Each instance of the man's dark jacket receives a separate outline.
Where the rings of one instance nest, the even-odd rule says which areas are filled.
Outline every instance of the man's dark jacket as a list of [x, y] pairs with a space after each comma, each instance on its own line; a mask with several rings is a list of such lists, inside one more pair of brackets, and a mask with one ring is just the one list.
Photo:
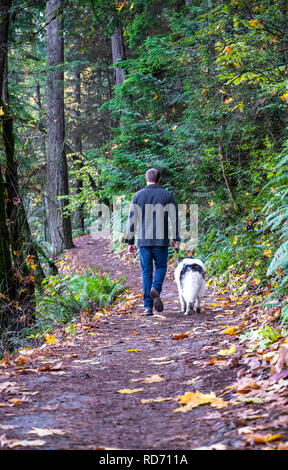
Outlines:
[[131, 245], [135, 244], [135, 235], [137, 225], [138, 227], [138, 246], [169, 246], [169, 234], [168, 225], [170, 220], [173, 240], [180, 241], [178, 226], [178, 209], [174, 198], [171, 192], [163, 188], [157, 184], [149, 184], [134, 194], [131, 205], [127, 226], [126, 242]]

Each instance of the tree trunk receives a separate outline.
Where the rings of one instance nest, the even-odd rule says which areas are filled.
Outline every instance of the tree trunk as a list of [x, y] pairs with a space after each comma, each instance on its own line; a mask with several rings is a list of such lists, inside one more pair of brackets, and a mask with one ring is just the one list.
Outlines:
[[[4, 182], [3, 178], [2, 171], [0, 171], [0, 293], [6, 296], [10, 296], [13, 290], [12, 267], [12, 263], [10, 254], [9, 241], [8, 230], [6, 220], [5, 197], [4, 198], [5, 191]], [[1, 298], [0, 303], [1, 307], [2, 300]], [[2, 324], [1, 320], [0, 324]]]
[[[73, 141], [74, 152], [78, 155], [79, 164], [77, 161], [77, 168], [81, 168], [82, 164], [81, 161], [82, 147], [82, 143], [81, 134], [79, 128], [79, 123], [81, 100], [80, 71], [77, 67], [73, 71], [73, 84], [72, 95], [74, 99], [74, 103], [73, 116], [74, 120]], [[84, 231], [84, 208], [82, 203], [75, 211], [74, 220], [74, 225], [76, 229], [80, 229]], [[83, 182], [81, 177], [77, 177], [75, 182], [74, 189], [76, 195], [81, 193], [83, 186]]]
[[[118, 26], [114, 29], [114, 33], [111, 39], [112, 51], [112, 56], [113, 64], [117, 64], [118, 62], [123, 60], [126, 58], [125, 55], [122, 27]], [[115, 67], [115, 84], [118, 85], [125, 81], [125, 70], [118, 67]]]
[[[44, 122], [44, 115], [42, 103], [41, 94], [40, 84], [41, 83], [37, 82], [36, 87], [36, 99], [39, 115], [38, 121], [38, 125], [39, 133], [41, 133], [40, 140], [40, 148], [45, 161], [46, 161], [46, 125]], [[47, 242], [48, 222], [47, 223], [48, 218], [47, 197], [46, 193], [47, 191], [47, 186], [45, 181], [42, 181], [42, 189], [43, 213], [42, 217], [43, 233], [43, 238], [45, 242]], [[46, 167], [44, 175], [46, 174], [47, 169]], [[45, 175], [44, 178], [45, 180]]]
[[64, 56], [63, 19], [62, 0], [47, 0], [47, 64], [49, 68], [48, 73], [47, 88], [47, 194], [49, 239], [54, 253], [60, 252], [73, 246], [72, 237], [71, 221], [69, 216], [63, 214], [63, 210], [67, 203], [65, 198], [58, 199], [59, 196], [64, 196], [68, 195], [68, 171], [65, 150], [64, 93], [64, 74], [63, 70]]
[[[9, 235], [6, 217], [5, 190], [4, 181], [1, 167], [0, 170], [0, 293], [4, 295], [11, 295], [14, 290], [14, 286], [12, 274], [12, 262], [10, 252], [9, 239]], [[12, 4], [12, 0], [2, 0], [0, 7], [0, 74], [0, 96], [3, 97], [3, 92], [2, 94], [3, 87], [5, 66], [7, 58], [9, 21], [9, 11]], [[4, 104], [1, 98], [1, 108], [2, 112], [1, 121], [1, 140], [3, 140], [3, 117], [5, 117]], [[4, 320], [1, 315], [0, 321], [1, 326], [3, 327]], [[2, 298], [0, 301], [2, 304]]]
[[12, 0], [1, 0], [0, 5], [0, 86], [1, 96], [3, 96], [2, 92], [4, 79], [5, 77], [4, 72], [6, 65], [7, 61], [8, 41], [9, 21], [10, 15], [10, 11], [12, 4]]

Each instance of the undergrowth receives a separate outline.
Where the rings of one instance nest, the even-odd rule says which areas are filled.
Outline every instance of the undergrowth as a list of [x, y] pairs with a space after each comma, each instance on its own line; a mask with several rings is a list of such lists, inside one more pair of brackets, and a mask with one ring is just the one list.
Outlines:
[[44, 279], [42, 286], [42, 290], [38, 290], [35, 294], [35, 311], [34, 322], [19, 330], [17, 337], [14, 331], [6, 331], [3, 337], [2, 342], [6, 350], [12, 350], [29, 345], [37, 345], [43, 341], [46, 335], [61, 326], [66, 325], [73, 331], [73, 324], [78, 321], [79, 315], [84, 311], [86, 315], [91, 316], [97, 311], [114, 303], [116, 299], [129, 288], [123, 284], [124, 276], [117, 280], [112, 280], [109, 275], [100, 275], [96, 270], [90, 269], [86, 269], [83, 274], [77, 274], [57, 275]]

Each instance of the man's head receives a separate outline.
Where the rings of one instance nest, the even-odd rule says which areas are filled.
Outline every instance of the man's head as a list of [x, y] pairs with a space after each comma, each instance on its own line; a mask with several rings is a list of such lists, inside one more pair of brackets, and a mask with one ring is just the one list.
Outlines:
[[146, 176], [146, 183], [149, 184], [155, 184], [159, 183], [161, 178], [160, 179], [160, 174], [159, 170], [155, 169], [156, 168], [152, 168], [148, 170], [147, 169]]

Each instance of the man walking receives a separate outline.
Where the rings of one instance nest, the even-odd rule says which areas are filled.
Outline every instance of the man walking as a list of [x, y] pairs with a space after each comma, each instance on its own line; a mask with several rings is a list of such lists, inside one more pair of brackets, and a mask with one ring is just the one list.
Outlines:
[[[178, 209], [174, 198], [171, 192], [165, 189], [160, 186], [160, 174], [157, 169], [153, 168], [146, 171], [146, 187], [135, 193], [133, 197], [128, 220], [126, 241], [129, 245], [128, 250], [130, 254], [135, 254], [137, 250], [135, 243], [136, 226], [138, 225], [138, 245], [140, 252], [140, 259], [142, 274], [143, 291], [144, 315], [153, 315], [153, 308], [159, 312], [163, 311], [163, 303], [160, 296], [167, 269], [169, 238], [169, 217], [172, 227], [172, 234], [173, 236], [172, 245], [176, 250], [179, 246], [178, 217]], [[155, 273], [153, 279], [153, 267], [155, 263]]]

